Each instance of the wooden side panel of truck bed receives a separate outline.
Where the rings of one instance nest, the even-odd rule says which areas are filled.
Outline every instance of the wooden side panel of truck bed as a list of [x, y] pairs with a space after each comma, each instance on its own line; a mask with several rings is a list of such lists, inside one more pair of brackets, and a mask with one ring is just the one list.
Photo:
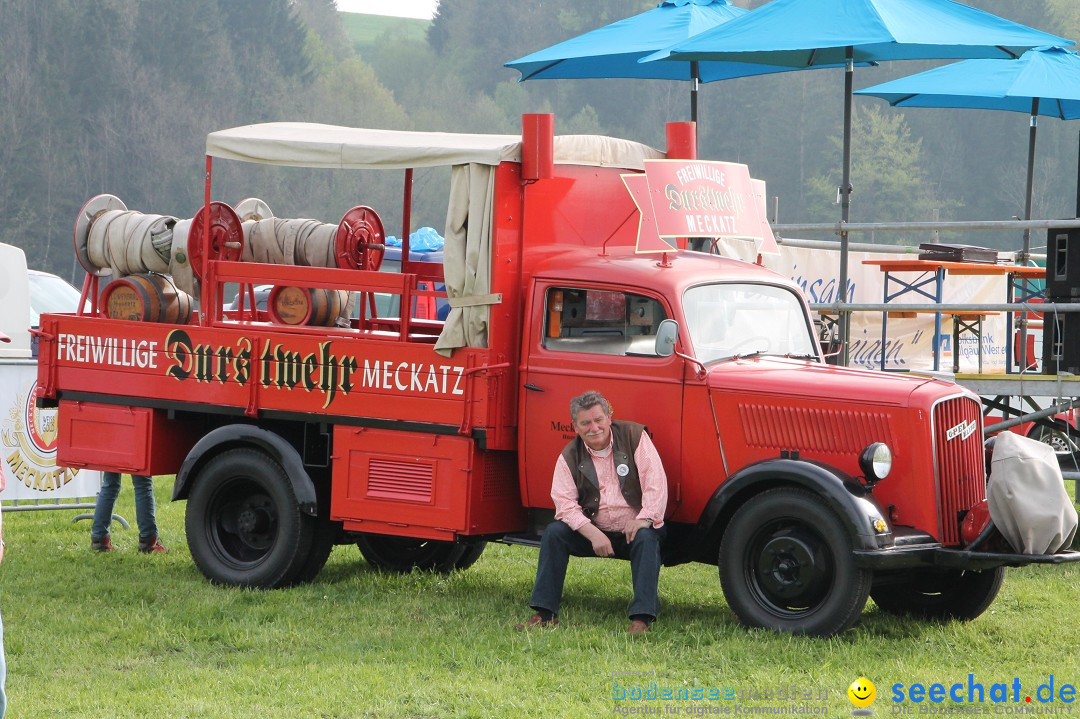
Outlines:
[[359, 424], [388, 421], [431, 425], [433, 431], [477, 437], [488, 430], [496, 395], [509, 388], [499, 386], [502, 368], [486, 369], [487, 349], [458, 349], [450, 359], [435, 353], [430, 344], [388, 341], [370, 333], [331, 329], [293, 331], [264, 323], [238, 323], [212, 327], [131, 322], [62, 315], [45, 317], [40, 352], [54, 360], [41, 363], [39, 382], [45, 397], [138, 404], [194, 410], [207, 409], [256, 417], [268, 414], [334, 423]]

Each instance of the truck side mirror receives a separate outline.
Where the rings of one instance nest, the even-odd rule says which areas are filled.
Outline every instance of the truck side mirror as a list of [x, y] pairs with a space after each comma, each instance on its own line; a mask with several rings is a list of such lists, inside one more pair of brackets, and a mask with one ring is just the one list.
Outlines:
[[665, 319], [660, 322], [657, 330], [655, 348], [655, 355], [662, 357], [668, 357], [674, 354], [676, 341], [678, 334], [678, 324], [675, 320], [669, 319]]

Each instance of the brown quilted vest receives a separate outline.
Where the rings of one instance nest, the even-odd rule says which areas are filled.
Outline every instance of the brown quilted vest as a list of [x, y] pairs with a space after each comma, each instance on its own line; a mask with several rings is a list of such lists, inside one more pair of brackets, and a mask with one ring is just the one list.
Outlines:
[[[636, 511], [640, 511], [642, 506], [642, 493], [638, 471], [634, 462], [634, 455], [645, 427], [638, 423], [622, 421], [612, 421], [611, 429], [613, 439], [612, 458], [620, 484], [621, 492], [628, 505]], [[566, 445], [561, 454], [568, 466], [578, 491], [578, 501], [586, 517], [592, 518], [598, 510], [600, 496], [598, 479], [592, 457], [580, 435]], [[624, 477], [618, 471], [619, 465], [625, 465], [629, 471]]]

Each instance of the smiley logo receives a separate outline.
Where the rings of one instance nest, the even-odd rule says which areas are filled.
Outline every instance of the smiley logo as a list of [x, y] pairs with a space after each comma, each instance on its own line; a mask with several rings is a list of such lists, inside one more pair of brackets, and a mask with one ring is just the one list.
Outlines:
[[867, 707], [875, 701], [876, 697], [876, 687], [870, 680], [865, 677], [860, 677], [849, 686], [847, 693], [849, 699], [854, 706], [861, 708]]

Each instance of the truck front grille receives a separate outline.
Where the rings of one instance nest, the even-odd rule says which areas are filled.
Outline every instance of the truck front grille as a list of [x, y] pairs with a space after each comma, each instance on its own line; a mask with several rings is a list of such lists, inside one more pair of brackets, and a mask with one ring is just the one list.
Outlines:
[[982, 438], [982, 418], [980, 403], [970, 397], [962, 396], [941, 401], [933, 409], [932, 420], [935, 460], [935, 476], [940, 514], [940, 536], [942, 544], [953, 547], [960, 544], [960, 515], [986, 498], [985, 472]]

